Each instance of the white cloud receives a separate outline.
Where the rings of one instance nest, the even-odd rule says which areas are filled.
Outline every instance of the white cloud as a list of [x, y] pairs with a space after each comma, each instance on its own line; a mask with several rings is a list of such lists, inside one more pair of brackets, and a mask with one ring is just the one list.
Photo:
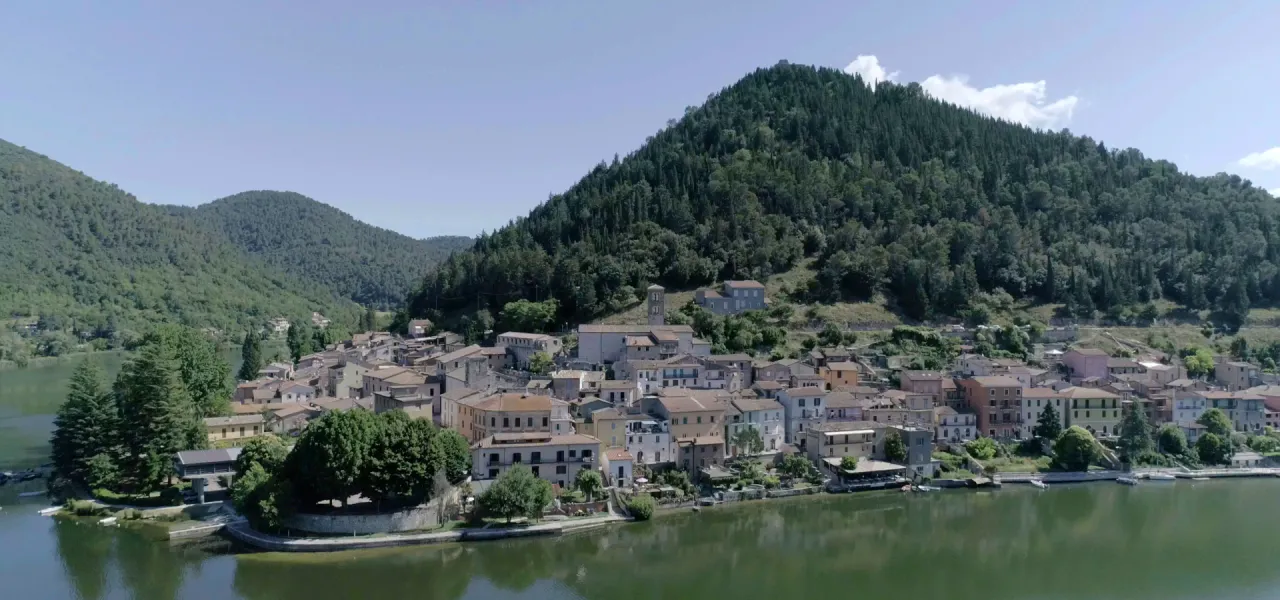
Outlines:
[[1238, 161], [1238, 165], [1248, 168], [1255, 168], [1265, 170], [1272, 170], [1280, 168], [1280, 145], [1261, 152], [1254, 152], [1242, 158]]
[[865, 82], [874, 90], [877, 83], [884, 81], [896, 81], [899, 71], [888, 72], [880, 65], [877, 57], [873, 55], [859, 55], [844, 68], [844, 72], [851, 75], [860, 75]]
[[[941, 100], [953, 103], [986, 115], [1037, 128], [1057, 128], [1070, 121], [1081, 99], [1072, 95], [1048, 102], [1047, 85], [1045, 81], [1004, 84], [981, 88], [971, 85], [965, 75], [944, 76], [932, 75], [919, 84], [925, 92]], [[887, 81], [895, 82], [899, 72], [886, 73], [875, 55], [858, 57], [844, 69], [846, 73], [860, 74], [869, 82]]]
[[1277, 188], [1269, 190], [1269, 193], [1274, 197], [1280, 198], [1280, 188]]

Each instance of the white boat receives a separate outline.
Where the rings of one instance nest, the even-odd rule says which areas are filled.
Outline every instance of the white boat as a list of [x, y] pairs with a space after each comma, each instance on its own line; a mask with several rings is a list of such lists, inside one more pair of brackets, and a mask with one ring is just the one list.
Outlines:
[[1171, 482], [1176, 480], [1176, 477], [1172, 475], [1164, 473], [1150, 473], [1145, 477], [1150, 481]]
[[100, 520], [99, 523], [101, 525], [108, 526], [117, 525], [117, 517], [107, 517]]
[[1116, 479], [1116, 482], [1125, 485], [1135, 486], [1139, 483], [1136, 479], [1128, 477], [1121, 477]]
[[919, 485], [914, 488], [914, 491], [921, 492], [929, 492], [938, 491], [943, 488], [933, 486], [923, 485]]
[[50, 507], [38, 510], [38, 514], [42, 516], [49, 516], [54, 514], [62, 510], [62, 507], [54, 506], [56, 507]]
[[1208, 477], [1194, 477], [1193, 476], [1192, 481], [1208, 481], [1211, 479]]
[[1032, 479], [1028, 482], [1033, 486], [1039, 489], [1047, 489], [1049, 486], [1041, 480]]

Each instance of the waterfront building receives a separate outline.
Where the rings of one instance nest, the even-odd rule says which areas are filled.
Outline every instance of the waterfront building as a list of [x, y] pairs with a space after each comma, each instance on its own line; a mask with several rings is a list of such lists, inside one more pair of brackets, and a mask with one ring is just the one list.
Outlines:
[[565, 490], [572, 484], [580, 470], [598, 468], [601, 449], [600, 441], [595, 437], [579, 434], [555, 436], [547, 432], [500, 432], [483, 438], [472, 447], [473, 460], [472, 475], [474, 479], [495, 479], [512, 466], [524, 464], [529, 466], [535, 475]]
[[1019, 381], [1007, 376], [978, 376], [960, 380], [958, 384], [962, 390], [967, 406], [978, 415], [979, 434], [999, 439], [1017, 439], [1021, 434], [1021, 404], [1023, 389]]
[[1121, 397], [1104, 389], [1075, 386], [1064, 389], [1059, 392], [1069, 406], [1069, 414], [1063, 426], [1079, 426], [1098, 436], [1107, 436], [1118, 435], [1118, 428], [1121, 418]]

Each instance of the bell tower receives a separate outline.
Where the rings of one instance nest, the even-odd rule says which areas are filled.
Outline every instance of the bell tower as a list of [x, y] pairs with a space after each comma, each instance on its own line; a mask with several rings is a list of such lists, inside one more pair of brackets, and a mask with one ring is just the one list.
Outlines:
[[665, 324], [665, 290], [662, 286], [655, 284], [647, 287], [647, 323], [651, 326], [660, 326]]

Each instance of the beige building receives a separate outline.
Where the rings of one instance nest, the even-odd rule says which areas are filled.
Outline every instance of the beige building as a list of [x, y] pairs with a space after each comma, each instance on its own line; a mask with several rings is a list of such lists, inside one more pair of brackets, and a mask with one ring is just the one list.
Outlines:
[[823, 367], [819, 368], [825, 382], [829, 389], [835, 389], [842, 386], [847, 387], [856, 387], [859, 382], [860, 367], [855, 362], [832, 362]]
[[1216, 381], [1228, 391], [1235, 391], [1246, 390], [1254, 386], [1260, 370], [1257, 366], [1247, 362], [1231, 361], [1224, 361], [1216, 364], [1214, 375]]
[[820, 424], [806, 430], [801, 434], [805, 439], [806, 454], [812, 461], [819, 462], [825, 458], [842, 458], [846, 456], [861, 458], [870, 458], [874, 456], [876, 448], [877, 431], [888, 427], [883, 423], [864, 421], [854, 421], [850, 422], [829, 422]]
[[469, 439], [474, 442], [501, 433], [547, 433], [553, 435], [566, 435], [574, 432], [572, 421], [568, 413], [568, 403], [545, 395], [532, 395], [521, 393], [502, 393], [486, 396], [472, 395], [458, 402], [461, 418], [469, 421], [469, 428], [459, 428], [460, 432], [469, 433]]
[[1119, 395], [1100, 389], [1075, 386], [1060, 391], [1065, 403], [1069, 402], [1070, 415], [1063, 426], [1079, 426], [1088, 430], [1095, 435], [1106, 436], [1116, 435], [1121, 417], [1121, 399]]
[[1066, 400], [1063, 395], [1051, 388], [1045, 387], [1033, 387], [1024, 389], [1022, 393], [1021, 424], [1021, 438], [1028, 439], [1034, 437], [1033, 432], [1046, 406], [1052, 406], [1057, 414], [1059, 424], [1065, 428], [1069, 418], [1067, 411]]
[[496, 479], [505, 471], [516, 465], [527, 465], [536, 476], [564, 489], [572, 485], [579, 471], [586, 469], [597, 469], [600, 464], [601, 445], [598, 439], [590, 436], [578, 434], [555, 436], [547, 432], [506, 432], [486, 437], [477, 442], [472, 449], [473, 457], [472, 476], [477, 479]]
[[939, 372], [927, 371], [903, 371], [899, 376], [899, 386], [901, 390], [916, 394], [926, 394], [930, 396], [934, 406], [939, 406], [945, 403], [943, 382], [950, 379]]
[[228, 442], [235, 443], [255, 437], [265, 432], [265, 421], [263, 413], [220, 417], [210, 417], [203, 420], [209, 442]]

